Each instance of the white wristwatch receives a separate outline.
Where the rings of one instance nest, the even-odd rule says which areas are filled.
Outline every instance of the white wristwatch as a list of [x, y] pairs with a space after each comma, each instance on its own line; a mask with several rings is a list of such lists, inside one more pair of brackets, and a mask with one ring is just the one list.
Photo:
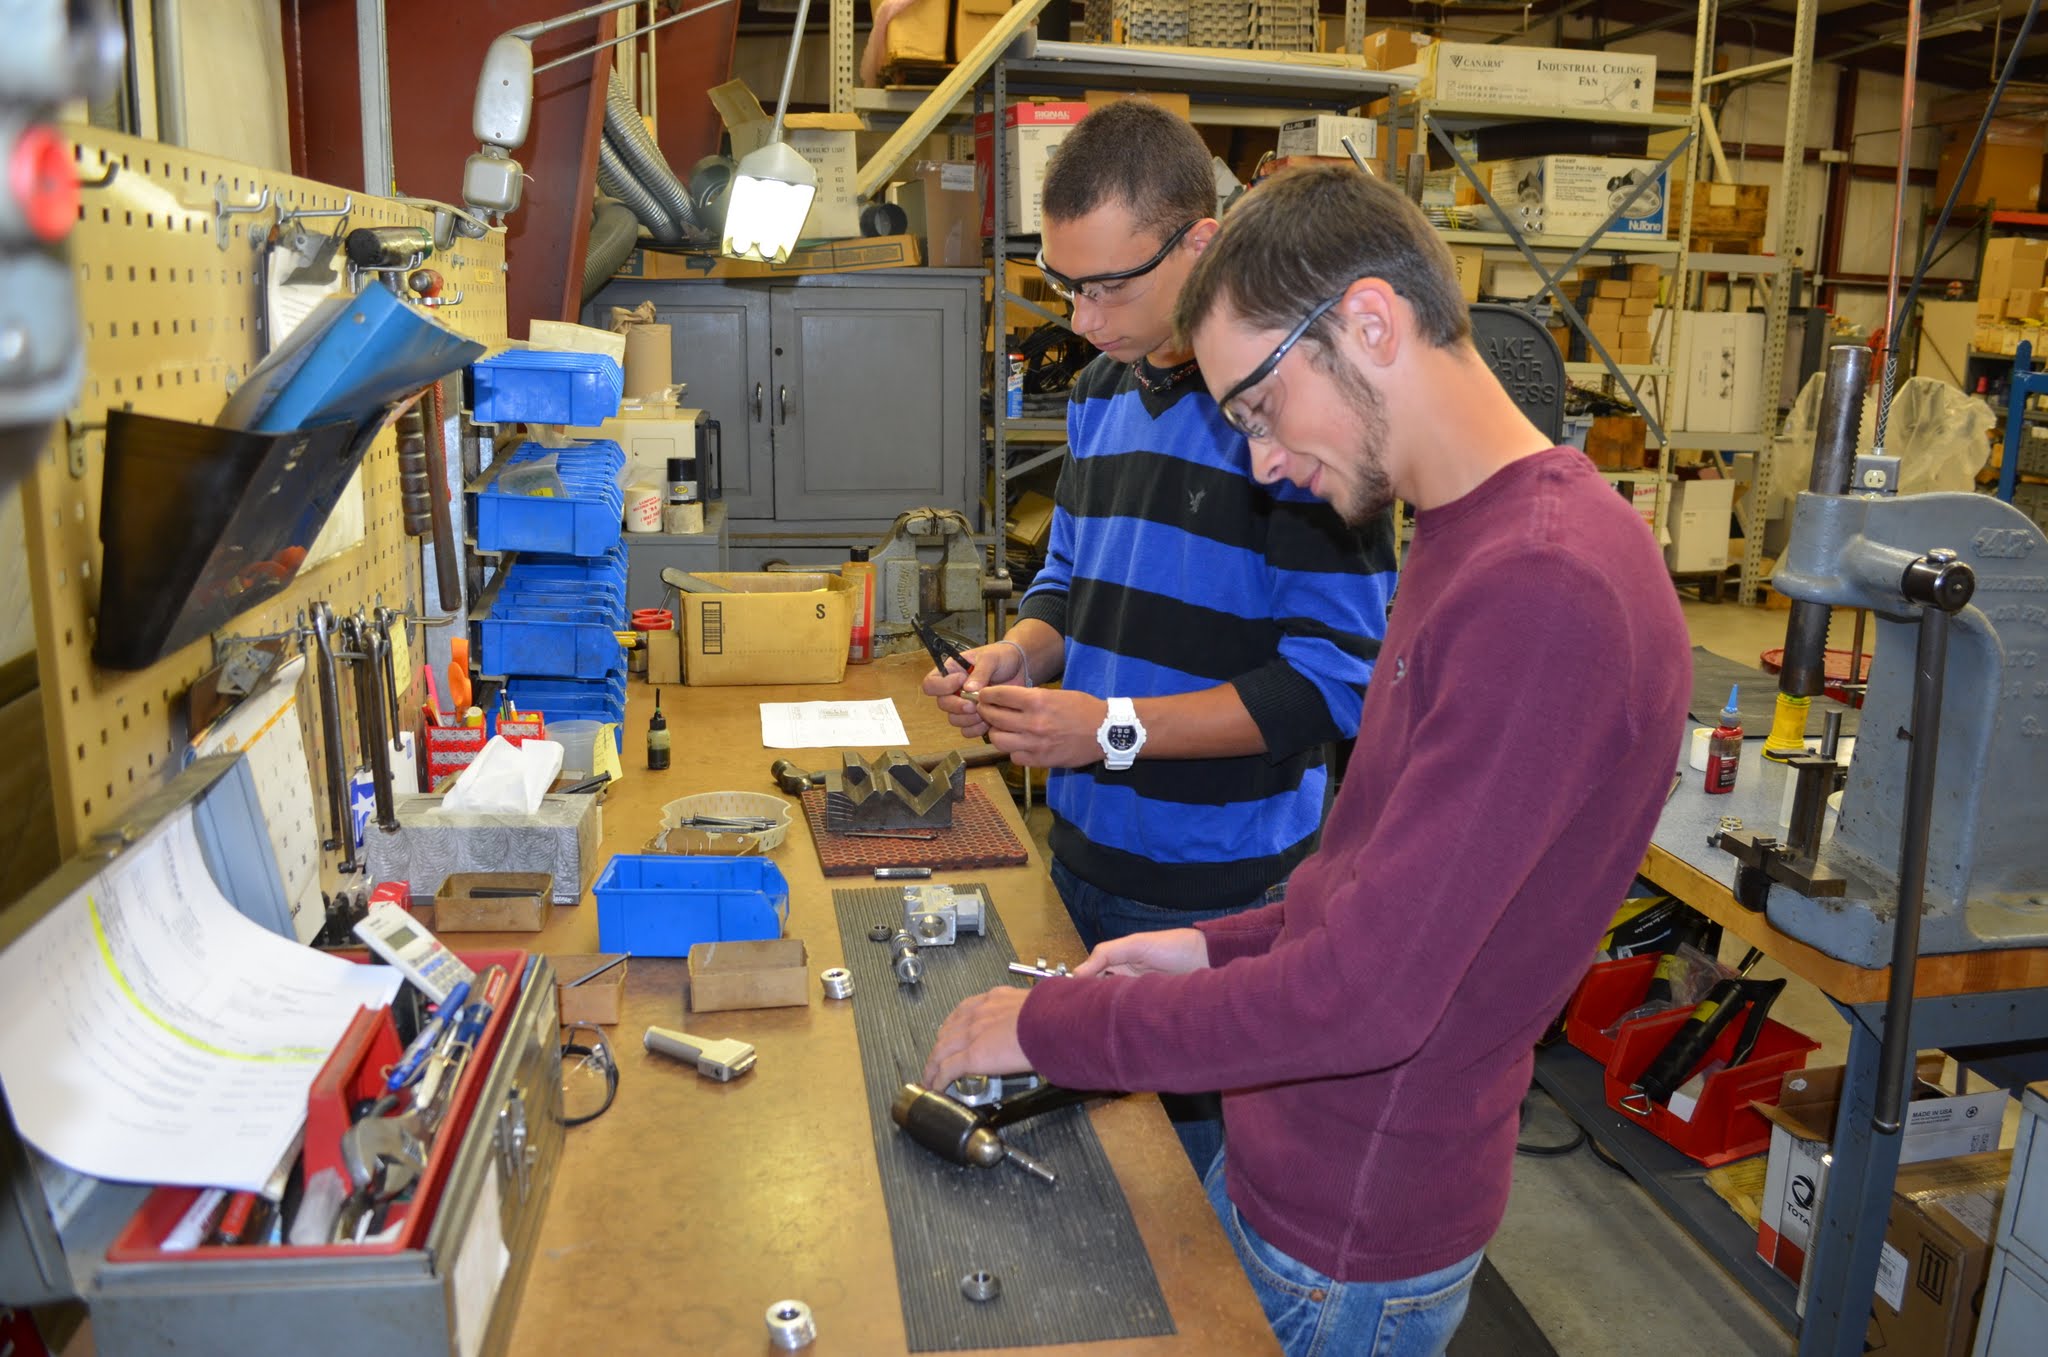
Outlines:
[[1146, 742], [1147, 732], [1137, 715], [1132, 699], [1113, 697], [1107, 700], [1107, 716], [1096, 733], [1097, 742], [1103, 753], [1105, 768], [1118, 771], [1130, 769]]

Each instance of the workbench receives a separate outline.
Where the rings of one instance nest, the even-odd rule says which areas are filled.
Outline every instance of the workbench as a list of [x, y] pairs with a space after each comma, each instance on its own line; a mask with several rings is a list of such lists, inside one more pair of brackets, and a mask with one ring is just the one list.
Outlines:
[[[814, 975], [843, 961], [831, 890], [873, 885], [867, 877], [824, 878], [801, 813], [772, 857], [792, 888], [786, 936], [804, 939], [814, 980], [808, 1007], [689, 1015], [681, 1007], [684, 961], [635, 957], [629, 964], [621, 1021], [606, 1033], [623, 1069], [616, 1104], [594, 1123], [570, 1129], [509, 1351], [551, 1355], [596, 1345], [612, 1353], [760, 1354], [768, 1349], [763, 1313], [777, 1299], [798, 1298], [812, 1306], [820, 1334], [814, 1352], [875, 1356], [908, 1351], [850, 1004], [825, 1005]], [[768, 765], [783, 756], [804, 767], [826, 767], [830, 751], [771, 751], [760, 746], [759, 702], [894, 697], [915, 753], [964, 743], [917, 685], [930, 666], [924, 655], [901, 655], [849, 669], [842, 684], [818, 687], [668, 688], [662, 704], [674, 737], [671, 769], [646, 771], [643, 745], [653, 692], [639, 681], [630, 688], [623, 781], [605, 794], [602, 855], [640, 851], [659, 826], [662, 804], [683, 795], [723, 790], [774, 791]], [[1098, 1104], [1090, 1114], [1146, 1245], [1179, 1333], [1174, 1338], [1085, 1345], [1087, 1353], [1263, 1354], [1279, 1348], [1157, 1099], [1144, 1095]], [[1020, 955], [1078, 963], [1083, 950], [997, 769], [973, 771], [1032, 858], [1026, 867], [938, 874], [934, 880], [984, 881]], [[736, 1083], [718, 1084], [642, 1049], [640, 1036], [650, 1024], [745, 1040], [758, 1047], [758, 1065]], [[587, 895], [579, 907], [556, 907], [542, 934], [460, 934], [449, 940], [466, 949], [509, 939], [554, 954], [597, 952], [596, 906]]]
[[[1737, 860], [1708, 842], [1726, 816], [1768, 833], [1778, 825], [1790, 771], [1760, 757], [1760, 742], [1750, 741], [1734, 792], [1709, 796], [1701, 773], [1686, 767], [1664, 810], [1640, 872], [1642, 878], [1703, 914], [1826, 996], [1849, 1024], [1850, 1038], [1827, 1192], [1808, 1255], [1809, 1297], [1803, 1322], [1794, 1310], [1796, 1288], [1755, 1254], [1755, 1232], [1703, 1184], [1704, 1169], [1605, 1106], [1599, 1068], [1591, 1059], [1560, 1044], [1538, 1055], [1537, 1081], [1797, 1338], [1801, 1357], [1848, 1357], [1863, 1351], [1870, 1301], [1898, 1163], [1899, 1136], [1873, 1136], [1871, 1121], [1889, 969], [1866, 969], [1833, 958], [1775, 929], [1765, 916], [1740, 906], [1733, 893]], [[2016, 1089], [2048, 1075], [2048, 948], [1923, 956], [1916, 968], [1912, 1036], [1918, 1050], [1942, 1049], [2002, 1087]]]

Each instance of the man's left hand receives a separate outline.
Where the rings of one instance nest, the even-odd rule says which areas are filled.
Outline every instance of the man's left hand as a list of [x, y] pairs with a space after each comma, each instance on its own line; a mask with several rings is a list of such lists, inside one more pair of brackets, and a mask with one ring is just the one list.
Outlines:
[[1030, 991], [1006, 985], [963, 1000], [942, 1023], [925, 1067], [923, 1086], [939, 1093], [963, 1075], [1001, 1075], [1025, 1072], [1031, 1067], [1021, 1048], [1017, 1032], [1019, 1013]]
[[991, 743], [1004, 752], [1019, 766], [1054, 768], [1084, 767], [1103, 759], [1096, 736], [1108, 713], [1106, 700], [1077, 690], [998, 685], [982, 689], [977, 713], [989, 727]]

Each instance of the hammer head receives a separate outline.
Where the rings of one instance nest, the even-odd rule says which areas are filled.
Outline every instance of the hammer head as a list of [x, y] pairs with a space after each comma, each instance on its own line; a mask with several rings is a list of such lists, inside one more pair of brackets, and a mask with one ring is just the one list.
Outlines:
[[813, 773], [798, 767], [786, 759], [776, 761], [771, 767], [771, 773], [781, 791], [788, 795], [799, 796], [809, 787], [823, 787], [825, 776], [822, 772]]

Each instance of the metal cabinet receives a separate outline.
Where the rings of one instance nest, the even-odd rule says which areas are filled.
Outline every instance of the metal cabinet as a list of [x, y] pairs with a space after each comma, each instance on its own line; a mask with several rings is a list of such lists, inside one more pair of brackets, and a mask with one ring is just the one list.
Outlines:
[[979, 525], [977, 414], [981, 349], [981, 277], [978, 271], [913, 269], [768, 280], [615, 280], [594, 300], [585, 317], [594, 323], [612, 307], [652, 302], [658, 319], [673, 328], [674, 379], [688, 383], [688, 400], [721, 422], [726, 451], [725, 497], [736, 564], [746, 549], [807, 548], [821, 540], [872, 542], [907, 508], [924, 505], [959, 509]]

